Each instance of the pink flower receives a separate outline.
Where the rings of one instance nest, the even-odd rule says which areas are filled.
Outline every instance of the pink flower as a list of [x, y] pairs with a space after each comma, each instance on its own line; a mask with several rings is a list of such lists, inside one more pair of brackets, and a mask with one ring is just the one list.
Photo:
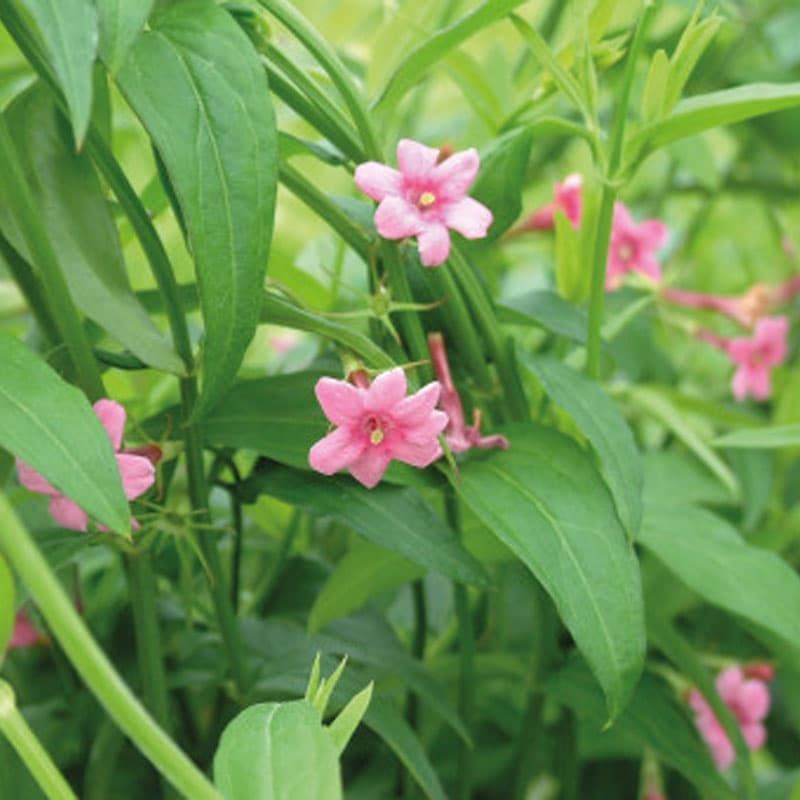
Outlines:
[[402, 368], [395, 368], [378, 376], [372, 384], [358, 387], [345, 381], [324, 377], [317, 382], [315, 389], [317, 398], [326, 416], [337, 428], [315, 444], [308, 453], [311, 467], [327, 476], [346, 468], [364, 486], [372, 488], [379, 482], [393, 458], [419, 468], [426, 467], [442, 455], [438, 437], [447, 424], [447, 414], [434, 409], [440, 397], [440, 385], [436, 382], [431, 383], [406, 398], [407, 384]]
[[574, 173], [567, 176], [563, 182], [556, 182], [554, 186], [554, 200], [536, 211], [523, 222], [515, 232], [520, 233], [527, 231], [544, 230], [551, 230], [555, 224], [555, 213], [560, 210], [564, 213], [575, 229], [579, 228], [582, 215], [582, 175]]
[[[721, 671], [716, 680], [716, 688], [721, 698], [736, 718], [749, 749], [755, 750], [765, 745], [767, 734], [763, 723], [770, 706], [770, 695], [765, 682], [755, 678], [747, 679], [741, 667], [734, 666]], [[731, 765], [735, 759], [735, 751], [732, 744], [707, 701], [695, 688], [689, 695], [689, 704], [695, 712], [695, 721], [699, 731], [707, 743], [719, 769], [725, 769]]]
[[480, 163], [479, 154], [472, 148], [453, 155], [438, 163], [440, 151], [405, 138], [396, 146], [399, 171], [377, 162], [367, 162], [358, 166], [355, 173], [355, 181], [360, 190], [379, 203], [375, 216], [375, 224], [380, 235], [389, 239], [417, 238], [422, 264], [429, 267], [442, 265], [449, 257], [450, 241], [449, 228], [470, 239], [484, 238], [493, 220], [493, 214], [483, 205], [465, 194], [476, 178]]
[[[153, 485], [155, 478], [155, 470], [150, 458], [132, 451], [122, 451], [121, 446], [126, 417], [126, 412], [120, 404], [108, 399], [101, 399], [94, 404], [93, 409], [109, 436], [120, 473], [125, 494], [128, 500], [132, 500], [140, 496]], [[88, 523], [88, 517], [85, 511], [55, 488], [40, 474], [22, 461], [17, 459], [17, 469], [20, 483], [31, 491], [49, 496], [50, 500], [49, 511], [58, 524], [67, 529], [86, 532]]]
[[656, 251], [663, 247], [667, 239], [667, 229], [662, 221], [654, 219], [636, 223], [625, 205], [619, 202], [614, 205], [613, 224], [610, 241], [606, 279], [606, 290], [611, 291], [619, 288], [625, 275], [630, 272], [639, 272], [658, 282], [661, 277], [661, 268], [656, 257]]
[[453, 383], [448, 361], [443, 336], [437, 332], [428, 335], [428, 343], [433, 365], [441, 388], [441, 407], [450, 419], [444, 432], [448, 446], [453, 453], [463, 452], [475, 447], [481, 449], [489, 449], [493, 448], [508, 449], [509, 445], [508, 440], [502, 435], [482, 436], [480, 432], [481, 417], [480, 409], [474, 409], [472, 426], [466, 426], [463, 407], [459, 394]]
[[749, 395], [760, 401], [766, 400], [771, 394], [770, 372], [772, 367], [779, 365], [786, 359], [788, 350], [787, 342], [789, 325], [787, 317], [769, 317], [759, 320], [752, 337], [740, 337], [725, 341], [725, 350], [738, 367], [733, 378], [732, 387], [733, 393], [737, 400], [743, 400]]
[[14, 628], [8, 645], [9, 649], [24, 649], [29, 648], [46, 641], [45, 637], [36, 629], [25, 611], [21, 610], [16, 615]]

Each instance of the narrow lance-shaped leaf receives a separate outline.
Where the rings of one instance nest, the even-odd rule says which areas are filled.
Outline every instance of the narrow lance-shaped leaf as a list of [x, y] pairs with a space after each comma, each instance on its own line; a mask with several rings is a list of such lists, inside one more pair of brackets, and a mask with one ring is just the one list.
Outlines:
[[99, 51], [105, 65], [112, 74], [116, 73], [124, 61], [128, 51], [147, 20], [154, 4], [154, 0], [96, 0], [99, 31]]
[[645, 641], [642, 599], [638, 563], [615, 512], [610, 495], [587, 454], [566, 437], [554, 431], [531, 425], [516, 425], [503, 430], [510, 442], [510, 449], [467, 464], [455, 486], [466, 505], [527, 565], [556, 603], [557, 610], [605, 692], [609, 714], [614, 719], [624, 707], [640, 675], [644, 659]]
[[632, 539], [641, 524], [642, 510], [643, 472], [639, 453], [631, 431], [617, 405], [596, 383], [555, 359], [527, 357], [523, 361], [537, 376], [552, 399], [568, 413], [599, 455], [601, 471], [614, 499], [620, 519]]
[[[166, 371], [181, 374], [184, 365], [158, 330], [131, 289], [125, 269], [119, 238], [112, 214], [99, 180], [87, 155], [75, 152], [64, 120], [51, 93], [44, 85], [36, 84], [15, 98], [5, 113], [9, 130], [16, 141], [25, 142], [25, 148], [20, 150], [21, 163], [63, 266], [64, 276], [77, 307], [147, 365]], [[20, 253], [28, 255], [24, 240], [14, 221], [13, 207], [14, 199], [0, 191], [0, 228]]]
[[800, 447], [800, 424], [788, 424], [790, 425], [756, 428], [747, 428], [726, 434], [715, 440], [713, 444], [718, 447], [737, 448], [778, 449], [783, 448]]
[[179, 0], [153, 15], [150, 28], [137, 38], [116, 78], [120, 88], [152, 138], [165, 165], [182, 210], [197, 271], [205, 329], [202, 392], [195, 411], [198, 418], [208, 411], [228, 389], [256, 329], [273, 223], [277, 168], [277, 133], [265, 74], [247, 37], [226, 12], [210, 0]]
[[0, 445], [42, 474], [53, 486], [80, 506], [92, 517], [114, 530], [125, 533], [130, 529], [130, 512], [109, 438], [85, 397], [79, 390], [64, 381], [26, 346], [8, 334], [0, 334], [0, 441]]
[[70, 114], [75, 141], [80, 146], [88, 128], [92, 105], [93, 82], [92, 71], [98, 43], [97, 13], [92, 0], [19, 0], [35, 24], [43, 44], [46, 56], [64, 94]]

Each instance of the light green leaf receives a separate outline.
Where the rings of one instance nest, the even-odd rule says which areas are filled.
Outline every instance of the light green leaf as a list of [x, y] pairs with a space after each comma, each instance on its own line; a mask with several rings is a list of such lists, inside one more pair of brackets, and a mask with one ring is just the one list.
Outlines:
[[734, 800], [736, 796], [717, 770], [686, 709], [681, 707], [673, 690], [652, 675], [644, 674], [628, 706], [609, 730], [604, 728], [604, 708], [602, 695], [584, 664], [575, 659], [548, 681], [548, 692], [551, 697], [569, 707], [575, 712], [583, 727], [581, 738], [588, 758], [610, 757], [640, 759], [648, 748], [665, 764], [679, 771], [696, 787], [716, 798]]
[[482, 567], [462, 546], [455, 535], [444, 523], [418, 491], [410, 487], [401, 487], [383, 483], [372, 489], [366, 489], [347, 476], [324, 477], [277, 466], [253, 475], [246, 485], [246, 492], [262, 492], [315, 514], [332, 517], [371, 541], [429, 569], [459, 581], [486, 586], [488, 578]]
[[92, 72], [98, 42], [97, 15], [95, 7], [91, 0], [20, 0], [21, 4], [31, 17], [39, 33], [47, 59], [57, 78], [66, 100], [70, 115], [75, 142], [81, 146], [89, 124], [92, 104], [93, 81]]
[[11, 639], [15, 625], [16, 609], [14, 577], [10, 570], [4, 557], [0, 553], [0, 666], [2, 663], [6, 649]]
[[[5, 112], [9, 129], [16, 141], [25, 142], [25, 148], [19, 150], [21, 163], [56, 250], [60, 254], [65, 278], [78, 308], [145, 363], [155, 368], [179, 374], [184, 371], [183, 364], [149, 317], [131, 289], [126, 272], [118, 234], [110, 208], [92, 164], [87, 155], [75, 153], [63, 118], [50, 91], [44, 85], [36, 84], [18, 96]], [[12, 205], [15, 199], [0, 192], [0, 227], [21, 255], [28, 257], [26, 245], [14, 222]]]
[[589, 283], [587, 278], [590, 274], [585, 268], [585, 263], [582, 257], [581, 236], [574, 228], [563, 212], [559, 210], [555, 215], [555, 221], [556, 241], [555, 245], [556, 265], [556, 280], [560, 294], [569, 302], [579, 303], [586, 299]]
[[766, 448], [770, 449], [800, 447], [800, 424], [789, 424], [789, 425], [744, 429], [731, 432], [720, 437], [713, 442], [716, 447], [759, 449]]
[[456, 22], [433, 35], [406, 57], [392, 75], [374, 105], [378, 112], [389, 112], [413, 86], [429, 74], [432, 67], [452, 50], [474, 35], [490, 25], [502, 19], [527, 0], [486, 0]]
[[652, 506], [647, 504], [639, 538], [640, 543], [654, 554], [668, 569], [708, 602], [746, 620], [796, 651], [800, 651], [800, 579], [793, 569], [775, 553], [748, 545], [725, 520], [704, 509], [669, 504]]
[[626, 391], [626, 397], [643, 412], [653, 417], [670, 430], [687, 446], [723, 484], [730, 492], [733, 497], [739, 497], [739, 486], [735, 476], [728, 466], [695, 431], [675, 407], [667, 396], [654, 387], [639, 386]]
[[644, 658], [645, 640], [641, 588], [638, 563], [615, 512], [613, 502], [589, 455], [566, 437], [554, 431], [531, 425], [516, 425], [503, 430], [510, 442], [510, 449], [466, 464], [455, 487], [464, 502], [529, 568], [552, 598], [561, 617], [606, 693], [610, 718], [616, 718], [627, 702], [640, 675]]
[[251, 706], [237, 716], [225, 729], [214, 759], [214, 781], [225, 800], [339, 800], [343, 797], [336, 742], [323, 726], [315, 709], [305, 699], [286, 703], [268, 703]]
[[24, 461], [45, 477], [53, 486], [80, 506], [93, 518], [121, 534], [130, 531], [130, 512], [109, 438], [86, 398], [79, 390], [63, 381], [53, 370], [23, 344], [8, 334], [0, 334], [0, 442], [0, 446]]
[[643, 94], [643, 105], [642, 116], [647, 123], [659, 119], [663, 116], [664, 100], [667, 81], [669, 74], [669, 59], [665, 50], [659, 48], [653, 56], [650, 66]]
[[155, 14], [148, 30], [137, 38], [116, 78], [121, 90], [151, 136], [166, 167], [184, 216], [198, 277], [205, 330], [202, 391], [194, 414], [199, 418], [211, 409], [228, 389], [258, 324], [262, 288], [272, 232], [278, 161], [275, 121], [265, 74], [249, 40], [232, 18], [211, 0], [178, 0]]
[[601, 472], [614, 499], [619, 517], [630, 537], [634, 538], [641, 524], [642, 510], [643, 475], [640, 455], [632, 434], [616, 403], [593, 381], [553, 358], [524, 356], [523, 363], [533, 371], [552, 400], [566, 411], [589, 441], [599, 457]]
[[354, 696], [328, 727], [329, 732], [339, 753], [343, 752], [364, 716], [371, 701], [374, 685], [371, 681], [366, 688]]
[[116, 73], [124, 61], [129, 49], [147, 21], [154, 4], [154, 0], [96, 0], [99, 32], [99, 50], [101, 58], [112, 75]]
[[763, 83], [746, 85], [697, 96], [681, 101], [670, 115], [661, 121], [647, 124], [632, 136], [626, 149], [632, 158], [641, 158], [664, 146], [680, 139], [695, 135], [709, 129], [738, 122], [800, 105], [800, 83], [773, 84]]

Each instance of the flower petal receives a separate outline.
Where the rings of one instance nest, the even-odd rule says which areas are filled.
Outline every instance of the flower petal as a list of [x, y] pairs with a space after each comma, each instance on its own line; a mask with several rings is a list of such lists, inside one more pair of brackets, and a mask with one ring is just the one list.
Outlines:
[[484, 205], [470, 197], [465, 197], [458, 201], [447, 204], [444, 209], [444, 222], [450, 228], [455, 230], [466, 238], [471, 239], [486, 237], [489, 226], [494, 222], [492, 212]]
[[751, 388], [751, 372], [747, 365], [741, 365], [736, 371], [732, 380], [732, 392], [736, 400], [741, 402], [750, 394]]
[[348, 466], [359, 457], [367, 444], [366, 436], [359, 436], [351, 429], [344, 427], [339, 427], [313, 445], [309, 452], [309, 463], [313, 469], [327, 475], [331, 475]]
[[761, 748], [766, 743], [767, 733], [763, 724], [759, 722], [742, 724], [741, 728], [743, 736], [750, 750], [756, 750]]
[[116, 459], [122, 481], [124, 491], [128, 501], [133, 500], [145, 493], [155, 483], [155, 469], [150, 460], [142, 456], [126, 453], [117, 453]]
[[431, 223], [424, 228], [417, 238], [421, 263], [427, 267], [439, 266], [447, 260], [450, 250], [450, 237], [447, 228], [439, 223]]
[[741, 686], [744, 680], [744, 676], [740, 667], [736, 666], [730, 666], [720, 672], [715, 680], [715, 684], [717, 691], [726, 704], [730, 706], [735, 703]]
[[64, 528], [84, 532], [87, 530], [88, 518], [87, 514], [76, 504], [68, 498], [62, 495], [57, 495], [51, 499], [49, 506], [49, 512], [56, 522]]
[[657, 260], [651, 255], [647, 254], [642, 256], [636, 265], [636, 271], [647, 276], [657, 283], [662, 279], [662, 272], [661, 267]]
[[444, 411], [434, 410], [425, 421], [412, 427], [407, 427], [403, 428], [402, 433], [404, 440], [416, 444], [424, 444], [427, 442], [436, 441], [439, 434], [443, 432], [447, 426], [449, 421], [448, 415]]
[[417, 207], [403, 198], [392, 196], [388, 196], [383, 199], [378, 207], [374, 216], [374, 221], [379, 234], [383, 237], [389, 239], [400, 239], [416, 235], [425, 228], [425, 224]]
[[441, 392], [441, 387], [438, 381], [433, 381], [422, 388], [412, 395], [402, 400], [393, 411], [393, 417], [399, 423], [405, 425], [414, 425], [422, 423], [427, 419], [438, 403]]
[[119, 451], [121, 447], [126, 419], [126, 412], [123, 406], [113, 400], [105, 399], [101, 399], [94, 404], [93, 409], [98, 418], [108, 434], [115, 452]]
[[359, 189], [374, 200], [380, 202], [387, 196], [400, 194], [402, 187], [402, 176], [400, 172], [378, 162], [371, 161], [359, 165], [356, 169], [354, 176], [355, 182]]
[[353, 425], [364, 412], [364, 393], [348, 382], [327, 377], [322, 377], [315, 386], [315, 394], [327, 418], [335, 425]]
[[39, 473], [20, 459], [17, 459], [16, 464], [17, 471], [20, 484], [30, 491], [43, 494], [54, 496], [60, 493]]
[[34, 646], [40, 642], [40, 635], [24, 610], [18, 612], [15, 618], [15, 622], [11, 638], [8, 644], [9, 649], [22, 648], [28, 648]]
[[739, 689], [737, 697], [737, 707], [741, 722], [752, 723], [758, 722], [766, 716], [770, 706], [770, 692], [761, 680], [746, 680]]
[[429, 439], [423, 443], [412, 442], [401, 438], [396, 439], [398, 440], [392, 442], [391, 451], [394, 458], [418, 468], [424, 468], [428, 466], [436, 460], [442, 455], [442, 451], [437, 439]]
[[349, 470], [355, 479], [368, 488], [374, 488], [381, 480], [392, 459], [384, 448], [370, 447], [364, 451], [362, 455], [349, 465]]
[[395, 408], [405, 397], [407, 389], [406, 377], [402, 368], [397, 367], [379, 375], [365, 392], [365, 408], [370, 411], [382, 413], [392, 416]]
[[475, 148], [470, 149], [456, 153], [443, 161], [433, 170], [434, 192], [440, 197], [454, 201], [462, 198], [474, 182], [480, 166], [480, 156]]
[[616, 235], [626, 232], [632, 232], [636, 225], [627, 207], [621, 202], [615, 202], [613, 211], [612, 238]]
[[660, 220], [652, 219], [643, 221], [638, 227], [638, 232], [642, 245], [653, 251], [657, 251], [665, 245], [668, 238], [668, 230], [665, 224]]
[[429, 177], [435, 166], [439, 157], [439, 150], [428, 147], [411, 139], [401, 139], [397, 146], [397, 160], [403, 178], [410, 182], [415, 183]]

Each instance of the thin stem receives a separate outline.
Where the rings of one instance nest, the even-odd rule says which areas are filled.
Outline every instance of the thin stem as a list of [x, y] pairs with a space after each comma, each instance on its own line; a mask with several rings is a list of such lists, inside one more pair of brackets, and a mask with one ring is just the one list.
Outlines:
[[74, 303], [57, 257], [44, 226], [32, 192], [21, 166], [19, 157], [4, 116], [0, 114], [0, 169], [9, 194], [14, 197], [11, 212], [24, 241], [31, 260], [41, 275], [48, 300], [49, 310], [69, 353], [75, 369], [78, 382], [91, 400], [98, 400], [105, 392], [97, 365], [79, 313]]
[[126, 556], [126, 562], [134, 622], [139, 670], [139, 675], [146, 706], [164, 731], [171, 732], [169, 713], [167, 682], [163, 659], [161, 637], [158, 619], [157, 602], [157, 585], [151, 555], [148, 551]]
[[339, 91], [349, 111], [362, 140], [366, 156], [370, 159], [382, 161], [382, 152], [370, 120], [366, 105], [351, 75], [333, 48], [301, 13], [287, 0], [259, 0], [260, 4], [285, 25], [316, 59]]
[[[474, 676], [475, 640], [467, 587], [463, 584], [454, 582], [453, 586], [458, 624], [460, 649], [458, 689], [458, 711], [468, 733], [470, 734], [474, 715]], [[462, 739], [459, 743], [458, 766], [458, 788], [456, 796], [459, 800], [469, 800], [472, 793], [472, 781], [471, 764], [473, 756], [473, 747]], [[461, 538], [461, 521], [458, 500], [453, 489], [449, 486], [445, 494], [445, 505], [448, 523], [451, 529]]]
[[4, 734], [25, 764], [46, 796], [51, 800], [77, 800], [76, 796], [17, 708], [12, 686], [0, 679], [0, 731]]
[[142, 752], [177, 789], [194, 800], [219, 800], [220, 796], [204, 775], [160, 728], [128, 688], [91, 635], [25, 527], [21, 523], [4, 495], [0, 493], [0, 547], [25, 583], [42, 614], [78, 672], [109, 714]]
[[605, 281], [608, 251], [617, 189], [614, 184], [620, 164], [631, 93], [635, 75], [638, 57], [656, 6], [654, 0], [646, 0], [644, 9], [638, 20], [631, 46], [627, 55], [622, 90], [613, 116], [610, 138], [607, 175], [603, 188], [600, 207], [593, 241], [591, 290], [589, 310], [586, 370], [588, 375], [595, 378], [599, 375], [601, 332], [605, 295]]
[[[219, 626], [236, 685], [242, 695], [246, 693], [249, 684], [245, 652], [238, 624], [224, 576], [215, 534], [207, 528], [211, 521], [208, 506], [208, 491], [205, 475], [202, 450], [198, 430], [194, 424], [186, 422], [184, 429], [184, 439], [189, 495], [194, 518], [202, 528], [195, 534], [208, 570], [211, 593]], [[182, 411], [184, 420], [190, 419], [197, 395], [194, 379], [183, 379], [181, 383]]]

